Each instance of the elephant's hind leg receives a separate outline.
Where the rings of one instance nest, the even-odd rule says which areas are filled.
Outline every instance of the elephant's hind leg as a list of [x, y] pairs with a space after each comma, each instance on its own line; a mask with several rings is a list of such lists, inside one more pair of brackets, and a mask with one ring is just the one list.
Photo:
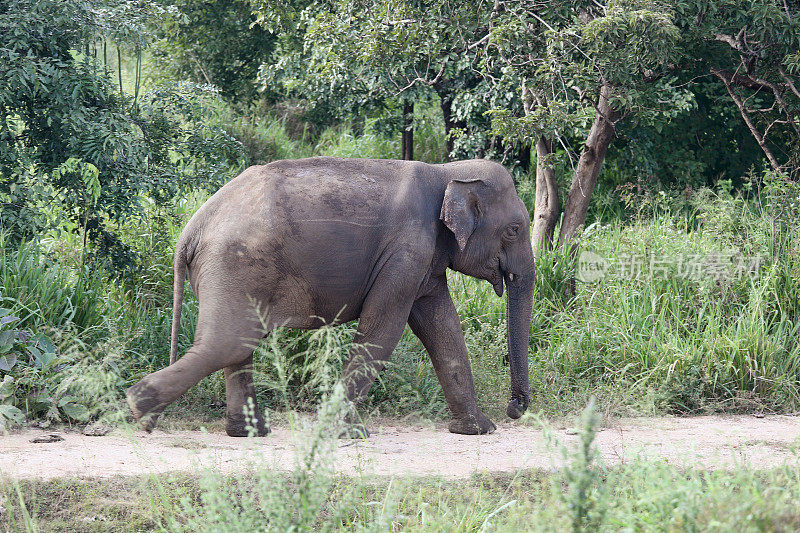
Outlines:
[[203, 378], [225, 366], [219, 363], [220, 358], [216, 356], [215, 349], [206, 343], [196, 342], [185, 355], [177, 360], [174, 364], [148, 375], [127, 390], [127, 401], [135, 418], [140, 421], [142, 428], [149, 432], [154, 428], [157, 419], [164, 409], [182, 395]]
[[[223, 368], [232, 367], [231, 378], [227, 380], [229, 389], [233, 381], [234, 398], [246, 398], [250, 392], [242, 394], [240, 390], [252, 391], [252, 373], [248, 378], [246, 373], [236, 377], [236, 370], [243, 368], [251, 368], [252, 358], [255, 344], [260, 340], [263, 334], [255, 329], [247, 328], [248, 334], [243, 336], [241, 327], [238, 331], [231, 331], [220, 328], [207, 328], [198, 326], [193, 346], [173, 364], [147, 376], [127, 390], [127, 400], [134, 416], [146, 431], [152, 431], [158, 417], [164, 409], [202, 379], [214, 372]], [[201, 309], [201, 323], [203, 318]]]
[[252, 354], [242, 363], [225, 367], [226, 393], [226, 433], [232, 437], [249, 436], [251, 430], [258, 436], [266, 436], [270, 431], [262, 412], [258, 408], [253, 380], [253, 359]]

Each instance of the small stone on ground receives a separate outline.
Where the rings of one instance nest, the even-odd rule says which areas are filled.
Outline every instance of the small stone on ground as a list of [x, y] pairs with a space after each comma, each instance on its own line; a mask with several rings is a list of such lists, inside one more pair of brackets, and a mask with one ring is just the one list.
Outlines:
[[41, 435], [30, 439], [30, 443], [49, 443], [60, 442], [66, 440], [62, 436], [56, 433], [50, 433], [52, 434]]
[[113, 428], [109, 425], [105, 423], [100, 421], [96, 421], [87, 425], [83, 431], [83, 435], [88, 436], [104, 436], [110, 433]]

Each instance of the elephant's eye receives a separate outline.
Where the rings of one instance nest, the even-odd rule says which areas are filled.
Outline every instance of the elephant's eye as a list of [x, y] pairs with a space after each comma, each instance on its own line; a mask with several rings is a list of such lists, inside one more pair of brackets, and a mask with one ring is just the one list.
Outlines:
[[512, 224], [507, 227], [505, 231], [504, 237], [511, 240], [515, 239], [519, 235], [520, 225], [518, 224]]

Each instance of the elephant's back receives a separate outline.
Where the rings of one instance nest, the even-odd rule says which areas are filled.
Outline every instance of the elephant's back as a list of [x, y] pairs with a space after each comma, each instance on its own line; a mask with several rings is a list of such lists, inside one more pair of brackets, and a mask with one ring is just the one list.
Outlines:
[[366, 226], [388, 225], [394, 226], [406, 219], [420, 217], [419, 208], [426, 199], [419, 183], [433, 167], [419, 162], [319, 157], [304, 159], [278, 161], [262, 166], [251, 167], [220, 189], [207, 203], [209, 222], [216, 225], [226, 225], [246, 213], [249, 222], [256, 220], [267, 226], [296, 228], [301, 224], [341, 223]]
[[312, 306], [295, 302], [292, 306], [302, 310], [290, 314], [304, 317], [311, 313], [324, 317], [334, 316], [343, 309], [356, 313], [376, 274], [376, 268], [401, 239], [400, 249], [418, 248], [416, 241], [433, 232], [438, 215], [423, 215], [419, 210], [421, 194], [416, 184], [415, 165], [402, 162], [315, 158], [304, 160], [278, 162], [248, 169], [216, 192], [197, 213], [185, 231], [193, 231], [198, 237], [195, 269], [190, 267], [192, 283], [205, 293], [210, 289], [228, 291], [232, 283], [244, 288], [235, 292], [253, 292], [244, 287], [259, 287], [265, 301], [279, 293], [283, 301], [296, 300], [288, 293], [309, 294], [314, 302]]

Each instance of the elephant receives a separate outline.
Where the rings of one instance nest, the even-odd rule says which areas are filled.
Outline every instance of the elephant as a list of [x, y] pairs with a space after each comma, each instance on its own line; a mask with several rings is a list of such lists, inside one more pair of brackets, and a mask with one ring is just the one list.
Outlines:
[[[351, 406], [360, 404], [394, 349], [408, 324], [428, 353], [452, 417], [448, 431], [461, 434], [493, 433], [497, 426], [478, 408], [473, 378], [460, 320], [448, 289], [446, 274], [447, 268], [490, 282], [499, 298], [507, 291], [507, 324], [511, 387], [511, 398], [506, 411], [509, 418], [518, 419], [528, 407], [528, 355], [534, 281], [534, 257], [531, 244], [529, 214], [515, 189], [512, 177], [501, 164], [481, 159], [434, 164], [412, 161], [315, 157], [251, 166], [212, 195], [191, 218], [178, 239], [174, 256], [174, 294], [170, 365], [146, 376], [127, 390], [127, 400], [135, 419], [149, 432], [161, 411], [204, 377], [223, 368], [226, 387], [226, 433], [232, 436], [246, 436], [249, 430], [242, 406], [255, 407], [256, 432], [262, 436], [270, 432], [257, 405], [252, 373], [254, 347], [274, 327], [314, 329], [330, 323], [358, 320], [355, 338], [340, 378]], [[193, 345], [181, 359], [175, 359], [186, 274], [200, 305]]]

